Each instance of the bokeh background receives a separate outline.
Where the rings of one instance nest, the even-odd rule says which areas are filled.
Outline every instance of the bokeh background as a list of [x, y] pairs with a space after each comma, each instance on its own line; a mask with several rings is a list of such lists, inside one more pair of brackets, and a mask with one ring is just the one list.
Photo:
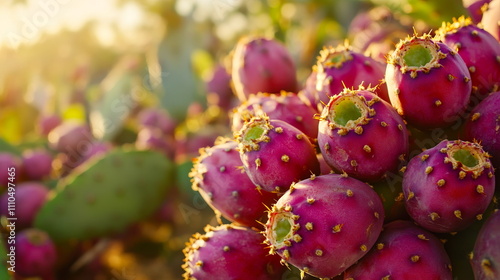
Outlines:
[[[78, 245], [79, 254], [68, 254], [61, 263], [61, 279], [113, 279], [120, 280], [181, 279], [182, 249], [193, 233], [202, 231], [205, 225], [217, 223], [213, 212], [191, 187], [188, 174], [199, 147], [210, 145], [217, 136], [229, 134], [227, 118], [232, 96], [213, 97], [208, 90], [208, 83], [213, 77], [214, 70], [223, 67], [230, 68], [230, 52], [240, 37], [247, 35], [262, 35], [276, 38], [285, 44], [297, 66], [299, 80], [304, 83], [322, 46], [349, 43], [356, 49], [364, 51], [381, 60], [399, 39], [415, 32], [427, 32], [437, 29], [443, 22], [467, 13], [461, 0], [294, 0], [86, 0], [3, 0], [0, 5], [0, 138], [3, 146], [11, 146], [20, 150], [46, 146], [49, 139], [42, 137], [37, 127], [41, 117], [51, 115], [90, 125], [95, 139], [118, 146], [133, 144], [138, 134], [137, 113], [146, 108], [160, 108], [165, 110], [176, 124], [173, 159], [177, 165], [177, 178], [163, 208], [150, 219], [132, 226], [123, 233]], [[83, 253], [91, 257], [82, 260]], [[289, 279], [299, 279], [292, 274]]]

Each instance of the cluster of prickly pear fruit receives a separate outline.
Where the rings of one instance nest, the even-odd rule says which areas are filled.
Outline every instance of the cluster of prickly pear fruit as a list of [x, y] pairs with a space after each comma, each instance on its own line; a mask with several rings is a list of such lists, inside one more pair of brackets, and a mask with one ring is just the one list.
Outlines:
[[[484, 228], [492, 228], [492, 209], [497, 208], [495, 170], [499, 167], [500, 119], [498, 85], [500, 81], [500, 42], [473, 20], [462, 17], [444, 25], [436, 32], [405, 34], [386, 56], [386, 60], [359, 53], [345, 43], [338, 47], [324, 46], [301, 90], [293, 92], [294, 76], [288, 70], [278, 73], [286, 65], [293, 67], [286, 49], [270, 47], [281, 45], [277, 40], [260, 38], [238, 42], [231, 72], [232, 82], [240, 101], [229, 114], [231, 130], [241, 158], [238, 168], [251, 188], [276, 193], [275, 199], [263, 203], [267, 208], [267, 222], [256, 219], [270, 254], [280, 256], [282, 265], [301, 271], [302, 277], [315, 277], [323, 279], [447, 279], [467, 279], [473, 275], [497, 275], [494, 250], [500, 250], [494, 229], [477, 230], [487, 221]], [[191, 174], [194, 189], [198, 190], [215, 211], [231, 222], [246, 226], [253, 226], [236, 220], [233, 212], [226, 214], [234, 181], [207, 192], [202, 181], [207, 180], [210, 173], [222, 173], [220, 160], [206, 166], [199, 163]], [[213, 267], [197, 265], [192, 242], [186, 248], [185, 279], [213, 279]], [[470, 242], [456, 242], [456, 236], [472, 236], [477, 245], [470, 263], [468, 257], [473, 249]], [[203, 149], [197, 163], [205, 161], [207, 151], [218, 149], [218, 144]], [[232, 260], [230, 254], [220, 257], [227, 261]], [[219, 254], [221, 250], [211, 249], [209, 254]], [[250, 245], [240, 240], [242, 250]], [[484, 241], [493, 246], [486, 252]], [[226, 198], [215, 197], [216, 190]], [[250, 58], [255, 58], [255, 64], [251, 66]], [[294, 97], [293, 101], [285, 101], [286, 97]], [[274, 52], [274, 61], [267, 57]], [[277, 68], [270, 69], [271, 60]], [[197, 268], [199, 277], [193, 274]]]

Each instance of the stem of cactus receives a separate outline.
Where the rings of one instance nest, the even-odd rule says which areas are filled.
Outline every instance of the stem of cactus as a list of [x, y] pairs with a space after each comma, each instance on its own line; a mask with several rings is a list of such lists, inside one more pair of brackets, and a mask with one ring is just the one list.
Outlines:
[[334, 122], [342, 126], [346, 126], [349, 121], [355, 121], [361, 117], [362, 113], [360, 109], [356, 105], [353, 101], [346, 99], [342, 101], [335, 105], [334, 109], [335, 113]]
[[427, 48], [419, 44], [415, 44], [410, 46], [409, 47], [406, 51], [403, 58], [407, 66], [414, 67], [418, 67], [427, 65], [431, 61], [433, 57], [431, 51]]
[[464, 165], [471, 168], [475, 167], [479, 162], [478, 160], [469, 150], [465, 149], [459, 149], [453, 153], [453, 158]]

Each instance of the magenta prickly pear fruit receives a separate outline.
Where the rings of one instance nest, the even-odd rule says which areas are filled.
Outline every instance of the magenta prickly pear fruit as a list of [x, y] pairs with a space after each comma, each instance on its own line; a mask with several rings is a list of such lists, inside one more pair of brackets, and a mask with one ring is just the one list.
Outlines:
[[489, 33], [483, 29], [473, 24], [471, 19], [462, 17], [450, 23], [443, 23], [442, 27], [436, 31], [436, 38], [444, 43], [457, 52], [467, 65], [471, 76], [472, 88], [472, 96], [477, 99], [476, 104], [487, 96], [491, 92], [499, 89], [500, 83], [500, 43]]
[[473, 251], [471, 255], [471, 263], [476, 280], [489, 280], [500, 279], [500, 211], [496, 210], [485, 222], [476, 238], [476, 240]]
[[311, 139], [316, 139], [318, 132], [318, 121], [313, 117], [319, 112], [309, 105], [297, 94], [283, 91], [279, 94], [273, 94], [263, 93], [251, 94], [248, 98], [248, 100], [244, 102], [233, 111], [232, 120], [232, 131], [236, 132], [240, 130], [244, 122], [249, 120], [252, 116], [266, 114], [271, 119], [275, 119], [284, 121], [294, 126], [303, 132]]
[[60, 152], [65, 153], [72, 156], [72, 157], [79, 158], [88, 147], [94, 140], [94, 138], [89, 128], [86, 124], [82, 124], [77, 122], [64, 122], [55, 128], [49, 133], [48, 137], [49, 143], [52, 148]]
[[252, 118], [244, 124], [241, 130], [235, 133], [235, 137], [238, 143], [238, 148], [242, 162], [246, 172], [254, 184], [267, 191], [278, 192], [284, 192], [289, 188], [292, 183], [307, 178], [313, 174], [319, 174], [320, 168], [316, 153], [315, 147], [304, 133], [295, 127], [283, 121], [270, 119], [265, 115], [260, 115]]
[[236, 44], [232, 60], [232, 72], [231, 76], [233, 81], [235, 93], [240, 101], [246, 100], [249, 94], [261, 92], [274, 93], [279, 93], [283, 90], [297, 93], [298, 83], [296, 75], [296, 67], [288, 51], [283, 44], [276, 40], [260, 37], [244, 37]]
[[437, 145], [412, 158], [408, 164], [403, 177], [403, 188], [406, 209], [413, 220], [425, 229], [435, 232], [454, 232], [462, 230], [469, 226], [476, 220], [480, 220], [492, 199], [495, 189], [495, 181], [494, 170], [486, 152], [478, 144], [460, 140], [450, 141], [444, 140]]
[[276, 253], [288, 263], [315, 277], [330, 278], [337, 276], [367, 253], [375, 243], [382, 229], [384, 218], [384, 210], [378, 194], [367, 184], [346, 175], [330, 174], [326, 175], [312, 176], [291, 186], [272, 208], [269, 212], [265, 230], [266, 242], [270, 247], [270, 253]]
[[500, 92], [493, 92], [472, 110], [465, 123], [463, 132], [465, 140], [472, 141], [476, 140], [481, 143], [482, 147], [486, 151], [492, 156], [491, 161], [496, 169], [500, 168]]
[[484, 9], [483, 16], [481, 20], [481, 24], [483, 28], [491, 34], [498, 40], [500, 41], [500, 26], [498, 23], [500, 20], [500, 0], [492, 0]]
[[232, 81], [231, 76], [228, 72], [225, 67], [221, 65], [217, 65], [214, 69], [212, 75], [206, 83], [205, 83], [207, 95], [207, 102], [209, 105], [216, 106], [220, 107], [223, 111], [228, 111], [234, 106], [235, 95], [231, 86]]
[[31, 180], [36, 181], [45, 179], [51, 175], [52, 169], [52, 165], [53, 157], [49, 152], [45, 150], [40, 149], [38, 150], [27, 150], [23, 152], [22, 159], [23, 173], [26, 177], [27, 180]]
[[60, 116], [56, 115], [43, 115], [39, 117], [38, 121], [38, 125], [37, 129], [41, 135], [48, 136], [51, 131], [62, 123], [62, 120]]
[[8, 188], [6, 192], [4, 192], [0, 198], [0, 215], [9, 218], [16, 218], [16, 228], [21, 229], [31, 227], [35, 217], [40, 209], [46, 201], [49, 190], [45, 185], [37, 182], [23, 182], [16, 185], [16, 187], [12, 189]]
[[22, 277], [38, 277], [44, 280], [53, 279], [58, 256], [56, 247], [49, 235], [45, 232], [35, 228], [29, 228], [17, 233], [15, 240], [16, 258], [16, 264], [15, 268], [16, 274]]
[[190, 174], [193, 189], [199, 192], [204, 199], [215, 212], [232, 222], [235, 222], [245, 226], [260, 228], [265, 219], [266, 207], [272, 205], [278, 198], [276, 194], [257, 189], [246, 173], [242, 169], [242, 164], [239, 153], [236, 149], [237, 143], [226, 138], [219, 138], [216, 142], [214, 146], [200, 149], [200, 155], [194, 160], [194, 164]]
[[141, 111], [138, 116], [139, 125], [143, 128], [144, 127], [160, 130], [164, 135], [173, 135], [176, 127], [177, 123], [165, 110], [156, 108], [146, 108]]
[[389, 172], [396, 171], [400, 163], [408, 153], [409, 145], [408, 133], [404, 122], [391, 105], [375, 95], [371, 89], [360, 88], [356, 91], [345, 88], [341, 93], [332, 97], [321, 113], [319, 124], [318, 145], [325, 160], [333, 169], [339, 172], [344, 172], [358, 179], [366, 181], [378, 181]]
[[409, 221], [398, 220], [386, 224], [375, 245], [358, 263], [347, 269], [344, 275], [344, 279], [351, 280], [408, 279], [421, 280], [452, 280], [451, 261], [441, 241], [433, 234], [417, 226], [413, 223]]
[[198, 233], [193, 236], [183, 251], [185, 256], [183, 267], [185, 271], [184, 276], [185, 280], [195, 279], [200, 280], [225, 280], [229, 279], [248, 280], [273, 280], [280, 279], [287, 268], [280, 264], [280, 258], [276, 256], [270, 256], [263, 243], [264, 237], [257, 231], [250, 228], [232, 225], [221, 225], [216, 227], [208, 226], [205, 229], [206, 233], [202, 234]]
[[146, 150], [150, 149], [160, 151], [168, 158], [174, 159], [175, 155], [175, 149], [176, 145], [173, 139], [163, 134], [162, 130], [146, 127], [140, 130], [137, 136], [135, 144], [136, 148], [142, 150]]
[[487, 10], [488, 6], [488, 4], [493, 0], [462, 0], [462, 1], [464, 8], [466, 8], [469, 15], [470, 16], [473, 23], [476, 24], [480, 23], [482, 19], [483, 15], [483, 13]]
[[[320, 92], [328, 92], [334, 95], [338, 94], [343, 91], [344, 87], [350, 88], [362, 85], [368, 87], [373, 87], [376, 95], [389, 102], [387, 88], [384, 81], [384, 77], [386, 65], [383, 63], [353, 50], [348, 46], [340, 45], [336, 48], [330, 47], [321, 50], [317, 62], [313, 71], [316, 71], [316, 89]], [[319, 101], [327, 104], [329, 100], [329, 96], [319, 94]], [[328, 90], [323, 89], [327, 86]]]
[[2, 189], [7, 188], [8, 184], [11, 183], [15, 184], [15, 177], [8, 174], [18, 174], [21, 170], [22, 165], [21, 163], [21, 159], [17, 156], [11, 153], [7, 152], [0, 152], [0, 170], [3, 170], [0, 173], [0, 186]]
[[422, 129], [429, 129], [448, 126], [455, 122], [465, 110], [470, 98], [472, 85], [470, 73], [464, 60], [445, 44], [431, 39], [430, 35], [426, 34], [422, 36], [415, 35], [402, 40], [396, 45], [396, 49], [389, 55], [385, 76], [391, 103], [408, 123]]

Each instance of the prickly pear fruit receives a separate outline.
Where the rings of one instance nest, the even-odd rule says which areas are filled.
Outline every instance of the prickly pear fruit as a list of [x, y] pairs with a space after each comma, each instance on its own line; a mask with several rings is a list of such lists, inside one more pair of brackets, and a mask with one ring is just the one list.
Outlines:
[[472, 141], [476, 140], [480, 142], [484, 150], [488, 152], [492, 156], [491, 160], [495, 168], [500, 168], [500, 92], [498, 91], [492, 93], [473, 109], [465, 123], [463, 132], [465, 140]]
[[55, 268], [58, 257], [58, 253], [54, 243], [48, 234], [41, 230], [34, 228], [29, 228], [17, 233], [15, 240], [16, 256], [16, 263], [15, 270], [17, 275], [24, 277], [39, 277], [43, 280], [53, 279], [55, 272]]
[[200, 154], [197, 158], [193, 160], [194, 164], [190, 174], [193, 189], [199, 192], [204, 199], [217, 214], [223, 216], [231, 222], [236, 222], [242, 225], [247, 226], [260, 228], [261, 226], [258, 221], [265, 222], [265, 217], [266, 205], [270, 206], [277, 199], [277, 195], [263, 190], [259, 191], [242, 168], [243, 164], [241, 161], [236, 142], [226, 138], [219, 138], [216, 142], [214, 146], [200, 149]]
[[483, 15], [487, 8], [489, 3], [492, 1], [490, 0], [462, 0], [463, 5], [466, 9], [473, 23], [476, 24], [480, 23], [482, 19]]
[[391, 103], [408, 123], [422, 129], [429, 129], [448, 126], [458, 119], [465, 110], [471, 96], [471, 77], [464, 60], [445, 44], [441, 42], [433, 40], [429, 34], [419, 36], [415, 35], [402, 40], [396, 45], [396, 49], [389, 55], [385, 76]]
[[244, 122], [249, 120], [252, 116], [266, 114], [271, 119], [275, 119], [284, 121], [294, 126], [303, 132], [311, 139], [316, 139], [318, 132], [318, 121], [313, 117], [319, 112], [295, 93], [282, 91], [280, 94], [273, 94], [263, 93], [251, 94], [248, 99], [233, 110], [232, 119], [232, 125], [231, 129], [235, 132], [240, 130]]
[[141, 111], [138, 116], [139, 125], [143, 128], [147, 127], [148, 128], [157, 129], [161, 131], [165, 135], [173, 135], [175, 129], [178, 123], [168, 114], [168, 112], [162, 109], [154, 108], [146, 108]]
[[413, 220], [425, 229], [435, 232], [453, 232], [462, 230], [471, 225], [475, 220], [480, 219], [491, 201], [495, 190], [495, 183], [494, 170], [486, 152], [478, 144], [460, 140], [450, 141], [444, 140], [437, 145], [412, 158], [408, 164], [403, 177], [403, 188], [406, 209]]
[[0, 185], [2, 189], [6, 189], [9, 183], [15, 184], [16, 176], [9, 175], [9, 173], [14, 174], [20, 174], [22, 165], [20, 157], [14, 154], [7, 152], [0, 152], [0, 170], [4, 171], [0, 173]]
[[258, 231], [250, 228], [232, 225], [221, 225], [216, 227], [208, 226], [205, 229], [206, 233], [202, 234], [198, 233], [193, 236], [183, 251], [185, 256], [183, 267], [185, 271], [183, 275], [185, 280], [192, 279], [205, 280], [224, 280], [228, 279], [251, 280], [273, 280], [280, 279], [286, 269], [280, 262], [280, 258], [276, 256], [271, 256], [267, 254], [267, 250], [263, 244], [264, 238]]
[[51, 114], [47, 115], [43, 115], [39, 117], [37, 129], [40, 134], [44, 136], [48, 136], [51, 131], [62, 123], [62, 120], [60, 116], [54, 114]]
[[45, 179], [51, 175], [52, 169], [52, 164], [53, 158], [51, 154], [47, 151], [42, 149], [36, 150], [25, 150], [22, 155], [22, 170], [27, 180], [41, 180]]
[[172, 162], [159, 152], [151, 151], [139, 151], [126, 148], [117, 148], [102, 156], [89, 161], [75, 169], [67, 176], [63, 178], [51, 192], [48, 199], [39, 211], [34, 222], [34, 226], [47, 232], [54, 240], [82, 240], [107, 235], [122, 230], [131, 224], [151, 215], [162, 203], [173, 179], [174, 166]]
[[[318, 145], [325, 160], [335, 171], [344, 172], [358, 179], [366, 181], [378, 181], [389, 172], [394, 172], [408, 153], [409, 146], [408, 133], [404, 122], [391, 105], [375, 95], [371, 89], [360, 88], [356, 90], [352, 90], [345, 88], [340, 94], [333, 96], [323, 110], [319, 119]], [[384, 141], [380, 141], [383, 137]]]
[[484, 9], [483, 16], [481, 20], [481, 24], [483, 28], [491, 34], [498, 40], [500, 41], [500, 26], [498, 23], [500, 19], [500, 0], [492, 0]]
[[87, 148], [94, 140], [94, 138], [89, 128], [86, 124], [82, 124], [77, 122], [68, 121], [62, 123], [51, 131], [48, 136], [49, 143], [52, 148], [60, 152], [68, 154], [75, 158], [79, 158], [82, 154]]
[[500, 211], [496, 210], [485, 222], [476, 238], [476, 240], [473, 251], [471, 255], [471, 263], [476, 280], [492, 280], [500, 278]]
[[375, 246], [356, 264], [347, 269], [344, 275], [344, 279], [349, 280], [372, 280], [389, 279], [440, 280], [453, 279], [452, 275], [450, 259], [445, 250], [441, 241], [433, 234], [417, 226], [410, 221], [396, 220], [385, 225], [383, 230], [378, 239]]
[[294, 184], [290, 188], [277, 202], [269, 212], [265, 230], [266, 242], [270, 247], [270, 253], [276, 253], [288, 263], [315, 277], [330, 278], [337, 276], [367, 253], [374, 244], [382, 229], [384, 218], [384, 210], [380, 199], [375, 191], [367, 184], [356, 179], [338, 174], [329, 174], [312, 177]]
[[474, 106], [491, 92], [499, 89], [500, 83], [500, 44], [490, 33], [479, 27], [473, 24], [471, 19], [463, 16], [450, 22], [444, 23], [436, 32], [436, 39], [441, 41], [457, 52], [467, 65], [471, 76], [472, 90], [472, 98], [476, 99]]
[[233, 81], [235, 93], [240, 101], [246, 100], [249, 94], [261, 92], [274, 93], [279, 93], [283, 90], [285, 91], [296, 92], [298, 88], [298, 84], [295, 65], [288, 50], [278, 40], [259, 37], [244, 37], [236, 44], [232, 60], [232, 72], [231, 76]]
[[0, 198], [0, 215], [9, 218], [16, 218], [16, 228], [21, 229], [31, 227], [34, 219], [40, 209], [46, 201], [49, 190], [45, 185], [37, 182], [23, 182], [16, 185], [17, 186], [13, 189], [8, 188], [6, 193], [5, 191]]
[[304, 133], [295, 127], [283, 121], [270, 119], [265, 115], [260, 115], [252, 118], [244, 124], [241, 130], [235, 133], [235, 137], [238, 144], [241, 159], [246, 172], [254, 184], [259, 188], [273, 192], [284, 192], [289, 188], [291, 183], [307, 178], [313, 174], [319, 174], [320, 168], [316, 153], [315, 147]]
[[225, 67], [221, 65], [217, 65], [213, 70], [212, 76], [207, 80], [205, 84], [207, 95], [207, 101], [208, 105], [220, 107], [224, 111], [229, 111], [234, 106], [235, 102], [235, 95], [231, 86], [232, 81], [231, 76], [228, 72]]
[[[389, 102], [387, 88], [384, 82], [384, 77], [386, 65], [372, 58], [355, 51], [350, 46], [340, 45], [336, 48], [330, 47], [321, 50], [316, 64], [313, 69], [313, 72], [316, 71], [316, 89], [320, 92], [328, 92], [334, 95], [338, 94], [343, 91], [344, 87], [351, 88], [361, 85], [374, 88], [374, 93], [384, 100]], [[319, 101], [325, 103], [329, 102], [329, 97], [319, 94]], [[322, 89], [328, 86], [328, 90]]]

